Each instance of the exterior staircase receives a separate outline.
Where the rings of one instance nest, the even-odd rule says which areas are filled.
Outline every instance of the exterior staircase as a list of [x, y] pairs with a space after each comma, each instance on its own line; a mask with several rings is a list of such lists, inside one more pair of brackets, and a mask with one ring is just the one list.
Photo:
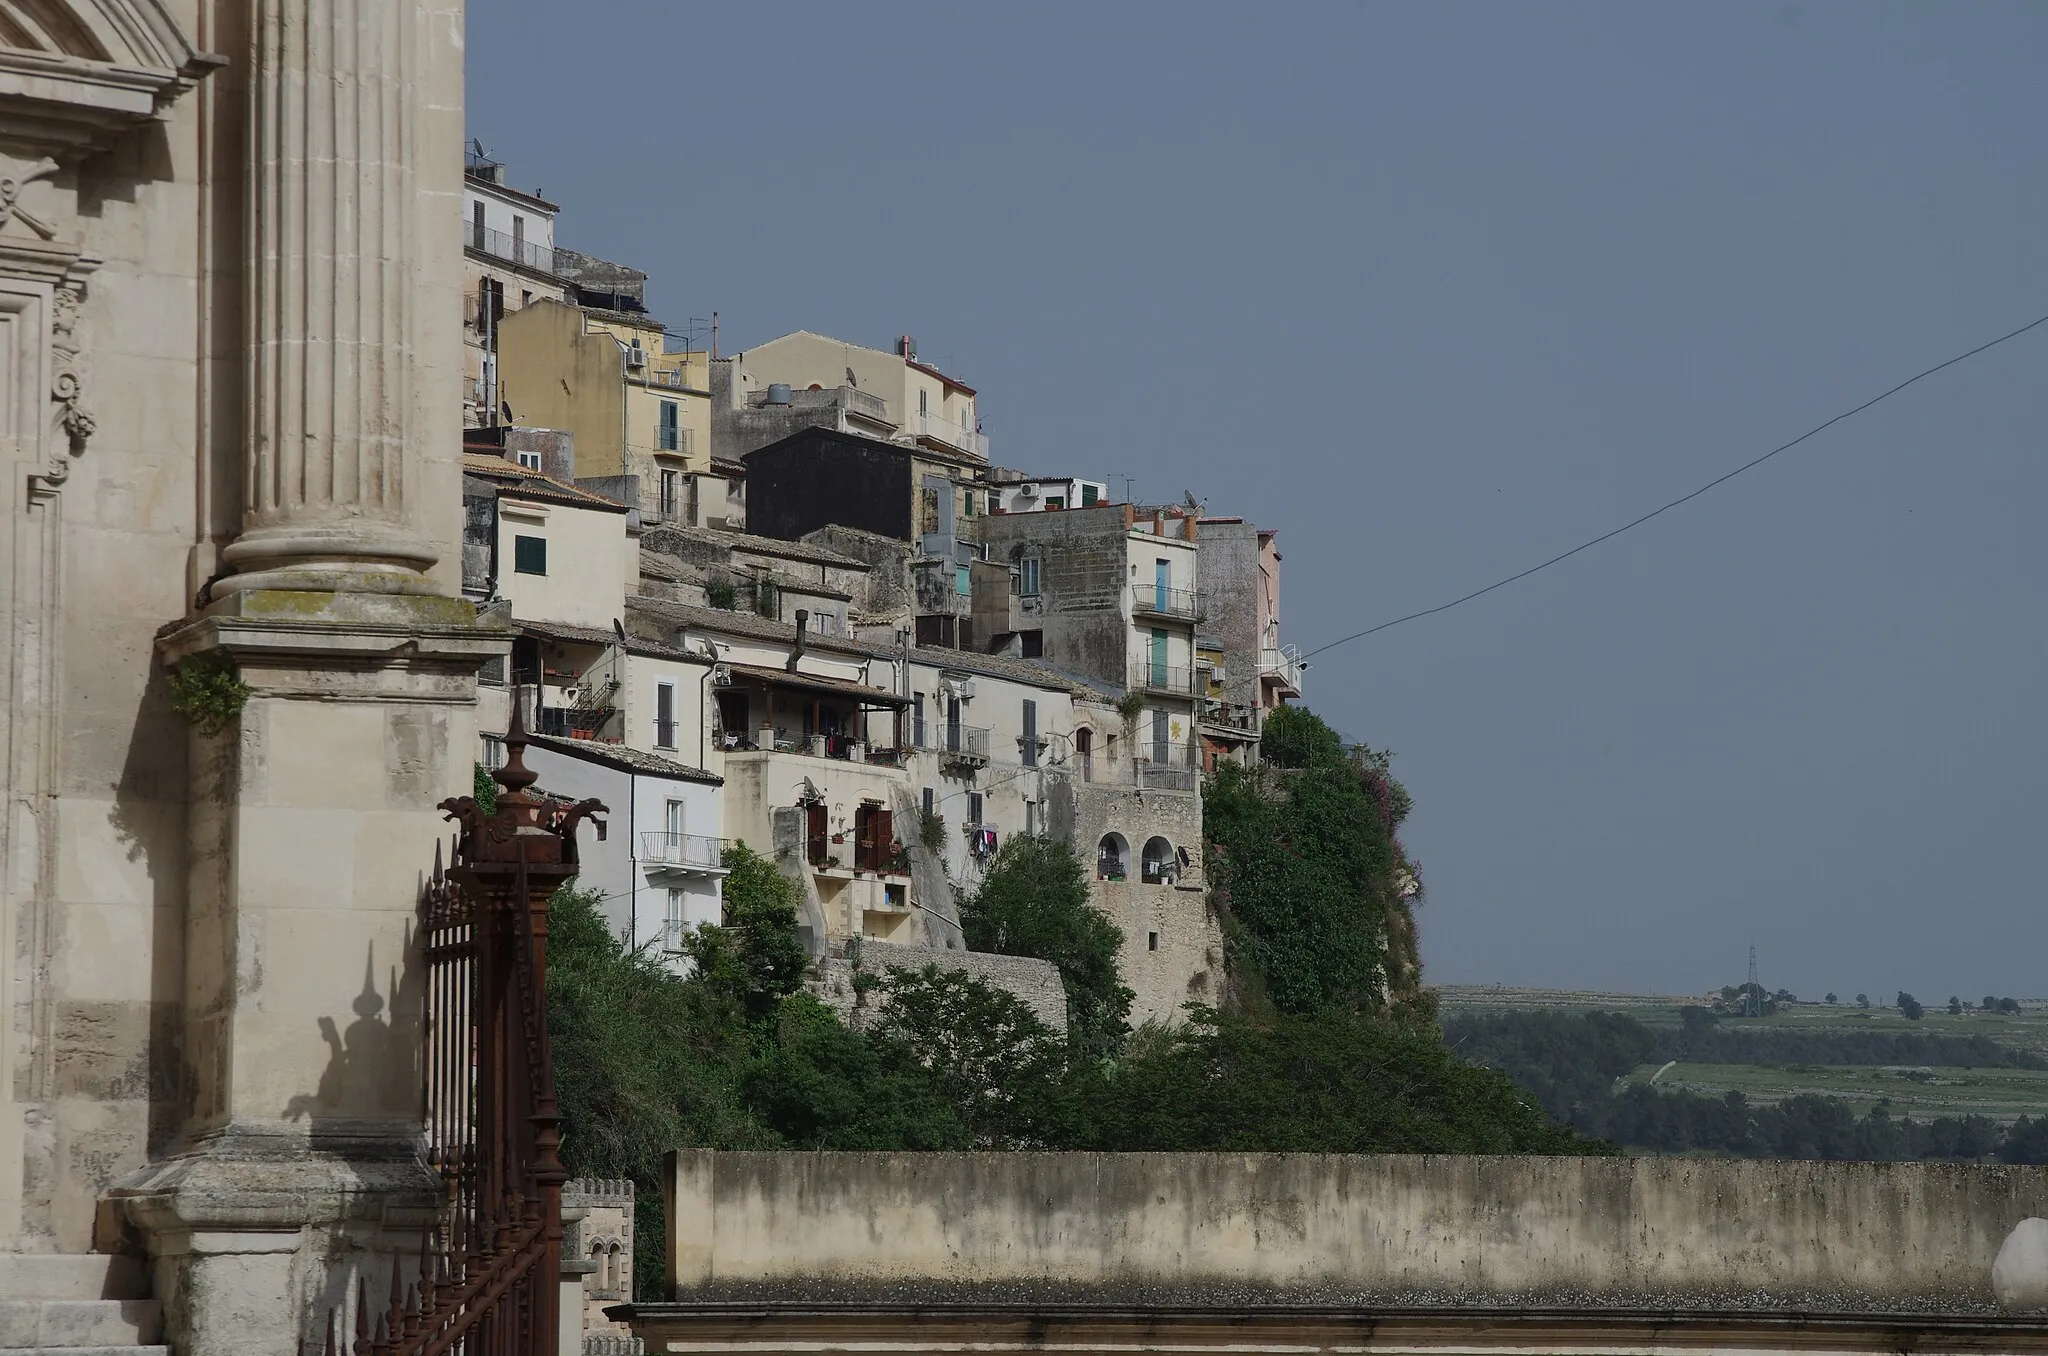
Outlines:
[[140, 1258], [110, 1255], [0, 1254], [0, 1356], [27, 1356], [28, 1352], [57, 1356], [168, 1356], [169, 1348], [158, 1344], [162, 1317], [156, 1300], [142, 1298], [148, 1291], [147, 1273]]

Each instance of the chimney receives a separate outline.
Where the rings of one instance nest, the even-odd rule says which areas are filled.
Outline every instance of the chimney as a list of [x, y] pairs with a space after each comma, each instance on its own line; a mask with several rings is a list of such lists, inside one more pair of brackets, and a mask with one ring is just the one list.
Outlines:
[[897, 354], [906, 359], [916, 359], [916, 350], [913, 338], [907, 335], [899, 336], [897, 344]]
[[787, 665], [787, 672], [796, 673], [804, 651], [805, 635], [810, 617], [809, 611], [805, 609], [797, 609], [795, 613], [795, 624], [796, 628], [794, 648]]

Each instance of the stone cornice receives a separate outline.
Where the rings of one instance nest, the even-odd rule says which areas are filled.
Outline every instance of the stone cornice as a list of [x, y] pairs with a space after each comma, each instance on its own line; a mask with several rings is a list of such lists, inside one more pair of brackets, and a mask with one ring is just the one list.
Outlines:
[[96, 149], [112, 135], [162, 115], [169, 105], [225, 59], [197, 51], [159, 0], [24, 0], [23, 11], [48, 47], [0, 46], [0, 138], [58, 153]]

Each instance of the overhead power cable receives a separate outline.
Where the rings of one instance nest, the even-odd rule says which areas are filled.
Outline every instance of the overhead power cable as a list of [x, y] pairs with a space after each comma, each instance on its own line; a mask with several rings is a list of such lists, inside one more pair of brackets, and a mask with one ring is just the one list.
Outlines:
[[1444, 612], [1535, 574], [1620, 535], [1686, 503], [1810, 439], [1829, 428], [1867, 410], [1921, 380], [1981, 354], [2048, 323], [2046, 314], [2020, 327], [1926, 369], [1858, 405], [1835, 416], [1721, 476], [1614, 529], [1575, 546], [1547, 560], [1444, 603], [1417, 611], [1345, 636], [1305, 653], [1303, 660], [1401, 624]]

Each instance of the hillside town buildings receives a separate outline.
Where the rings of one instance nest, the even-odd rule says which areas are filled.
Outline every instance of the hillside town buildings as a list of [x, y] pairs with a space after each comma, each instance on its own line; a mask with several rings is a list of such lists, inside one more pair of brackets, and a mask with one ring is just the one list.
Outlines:
[[[968, 951], [959, 908], [1006, 842], [1045, 833], [1073, 842], [1124, 942], [1141, 1017], [1214, 993], [1220, 953], [1204, 890], [1199, 788], [1201, 591], [1213, 585], [1195, 519], [1117, 503], [1077, 448], [1010, 449], [1019, 472], [993, 466], [976, 390], [901, 338], [871, 346], [797, 332], [721, 358], [655, 316], [644, 271], [570, 249], [576, 213], [465, 139], [457, 0], [24, 0], [0, 31], [0, 309], [10, 393], [0, 412], [17, 482], [1, 527], [0, 602], [12, 648], [0, 695], [8, 815], [0, 823], [0, 1276], [11, 1302], [70, 1304], [107, 1345], [274, 1354], [318, 1346], [334, 1306], [379, 1294], [443, 1191], [418, 1154], [423, 1002], [417, 899], [449, 842], [441, 802], [468, 793], [517, 714], [543, 792], [613, 807], [605, 839], [586, 831], [580, 868], [618, 932], [682, 968], [688, 931], [721, 918], [727, 846], [744, 841], [799, 883], [821, 991], [839, 1002], [856, 940], [909, 965], [939, 959], [1007, 986], [1058, 1027], [1065, 1017], [1051, 965]], [[353, 41], [302, 41], [325, 24]]]

